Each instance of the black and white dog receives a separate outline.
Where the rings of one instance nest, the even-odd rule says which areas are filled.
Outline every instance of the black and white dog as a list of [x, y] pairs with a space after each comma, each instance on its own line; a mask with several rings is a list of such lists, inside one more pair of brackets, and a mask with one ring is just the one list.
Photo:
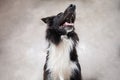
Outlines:
[[49, 43], [48, 49], [49, 48], [47, 53], [46, 62], [44, 66], [44, 80], [82, 80], [81, 77], [81, 68], [78, 59], [76, 48], [77, 42], [78, 44], [79, 39], [76, 33], [75, 32], [74, 24], [76, 15], [75, 11], [76, 7], [75, 5], [71, 4], [70, 4], [68, 8], [65, 11], [58, 14], [57, 15], [44, 18], [42, 18], [42, 21], [47, 24], [48, 28], [47, 26], [46, 34], [46, 38]]

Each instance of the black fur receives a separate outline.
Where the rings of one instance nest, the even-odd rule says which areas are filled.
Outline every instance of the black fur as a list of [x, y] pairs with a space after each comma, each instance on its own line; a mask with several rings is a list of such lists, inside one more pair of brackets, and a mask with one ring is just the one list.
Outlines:
[[[54, 16], [43, 18], [42, 17], [42, 21], [46, 23], [48, 27], [46, 31], [46, 40], [47, 38], [48, 42], [51, 42], [55, 44], [56, 46], [60, 44], [62, 40], [61, 39], [61, 35], [67, 35], [68, 40], [70, 38], [72, 39], [74, 43], [73, 48], [70, 53], [70, 60], [73, 62], [75, 62], [78, 68], [78, 70], [74, 70], [74, 72], [73, 72], [71, 77], [70, 75], [70, 80], [82, 80], [81, 73], [81, 69], [78, 59], [78, 57], [76, 49], [77, 41], [78, 43], [79, 39], [75, 31], [74, 26], [72, 26], [73, 30], [72, 31], [67, 33], [66, 29], [63, 27], [61, 28], [65, 22], [72, 23], [70, 22], [74, 23], [75, 19], [75, 10], [76, 6], [72, 4], [65, 10], [64, 14], [63, 12], [62, 12]], [[49, 53], [49, 51], [48, 51], [46, 59], [46, 62], [44, 66], [44, 80], [54, 80], [51, 78], [51, 74], [50, 70], [46, 70], [47, 68], [47, 62], [49, 58], [48, 59]], [[70, 28], [72, 27], [68, 25], [67, 27], [71, 27]], [[49, 43], [49, 45], [48, 48], [50, 45]]]

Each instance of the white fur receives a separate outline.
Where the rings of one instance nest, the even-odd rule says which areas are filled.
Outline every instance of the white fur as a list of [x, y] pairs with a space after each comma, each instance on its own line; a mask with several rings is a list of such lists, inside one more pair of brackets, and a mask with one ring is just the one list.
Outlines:
[[73, 47], [73, 42], [72, 40], [67, 38], [67, 36], [61, 36], [62, 41], [61, 42], [58, 46], [57, 44], [57, 46], [51, 43], [49, 50], [49, 57], [47, 67], [48, 67], [47, 70], [49, 69], [51, 72], [51, 73], [53, 80], [69, 80], [69, 76], [70, 77], [72, 72], [73, 72], [74, 69], [78, 69], [75, 63], [71, 62], [70, 59], [70, 52]]

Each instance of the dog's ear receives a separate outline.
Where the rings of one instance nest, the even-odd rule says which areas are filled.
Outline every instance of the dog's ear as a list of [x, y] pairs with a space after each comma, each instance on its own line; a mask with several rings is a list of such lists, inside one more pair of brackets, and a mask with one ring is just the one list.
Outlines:
[[48, 18], [47, 17], [45, 18], [40, 19], [45, 23], [49, 22], [48, 21]]
[[49, 24], [50, 24], [50, 23], [53, 19], [55, 16], [49, 16], [51, 17], [46, 17], [41, 19], [44, 23]]

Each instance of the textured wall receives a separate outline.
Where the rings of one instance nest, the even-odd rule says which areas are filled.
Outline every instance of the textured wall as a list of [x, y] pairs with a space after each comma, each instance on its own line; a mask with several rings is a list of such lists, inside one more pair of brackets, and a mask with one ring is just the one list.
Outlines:
[[45, 55], [45, 50], [47, 46], [47, 44], [44, 38], [45, 34], [46, 25], [40, 20], [43, 17], [56, 14], [63, 10], [71, 3], [72, 3], [76, 4], [77, 8], [77, 17], [75, 25], [76, 25], [76, 31], [78, 34], [80, 38], [80, 42], [78, 47], [79, 57], [80, 63], [82, 68], [82, 72], [84, 80], [120, 80], [120, 26], [120, 1], [118, 0], [47, 0], [0, 0], [0, 80], [42, 80], [42, 71], [45, 59], [46, 53]]

